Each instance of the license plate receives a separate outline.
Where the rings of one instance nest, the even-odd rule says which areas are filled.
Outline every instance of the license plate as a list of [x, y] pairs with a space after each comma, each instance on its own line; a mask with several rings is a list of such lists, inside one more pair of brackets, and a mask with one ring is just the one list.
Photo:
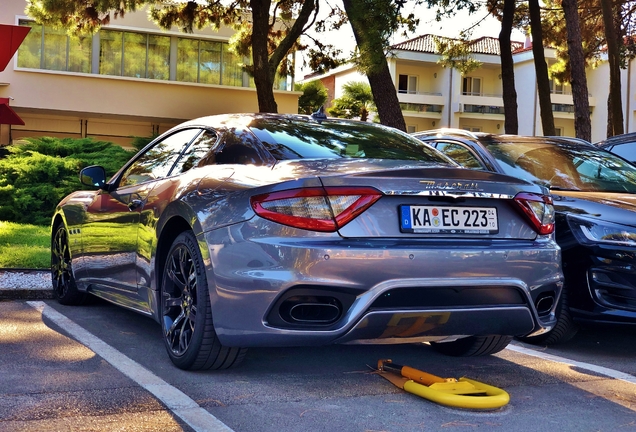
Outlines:
[[417, 206], [405, 205], [400, 207], [401, 232], [418, 233], [439, 233], [462, 234], [493, 234], [498, 232], [497, 208], [493, 207], [464, 207], [442, 206]]

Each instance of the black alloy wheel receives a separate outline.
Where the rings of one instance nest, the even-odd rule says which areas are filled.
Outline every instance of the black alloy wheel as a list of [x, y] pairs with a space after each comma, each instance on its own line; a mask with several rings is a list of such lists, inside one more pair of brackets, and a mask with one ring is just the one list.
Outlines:
[[66, 228], [60, 224], [54, 230], [51, 246], [51, 271], [54, 294], [59, 303], [66, 305], [78, 305], [84, 302], [85, 297], [85, 293], [78, 291], [72, 269], [72, 260], [70, 252], [68, 236]]
[[162, 283], [162, 325], [163, 337], [169, 357], [178, 368], [189, 370], [216, 369], [225, 369], [238, 365], [244, 358], [247, 349], [232, 347], [224, 347], [220, 342], [214, 330], [206, 276], [203, 263], [196, 239], [192, 232], [186, 231], [179, 235], [172, 244], [165, 265]]

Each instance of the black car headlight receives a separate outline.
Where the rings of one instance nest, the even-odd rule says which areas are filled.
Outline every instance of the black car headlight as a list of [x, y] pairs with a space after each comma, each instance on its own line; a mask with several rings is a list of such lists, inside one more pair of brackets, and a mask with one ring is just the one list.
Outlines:
[[636, 247], [636, 227], [629, 226], [603, 221], [587, 219], [568, 215], [567, 219], [571, 230], [578, 242], [584, 245], [589, 245], [596, 244], [601, 245], [631, 247]]

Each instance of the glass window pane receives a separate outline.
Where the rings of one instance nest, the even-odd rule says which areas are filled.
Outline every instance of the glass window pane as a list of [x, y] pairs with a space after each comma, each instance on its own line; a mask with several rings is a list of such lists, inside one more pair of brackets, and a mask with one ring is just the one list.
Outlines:
[[199, 40], [186, 38], [178, 38], [177, 45], [177, 67], [176, 80], [184, 82], [197, 82]]
[[481, 79], [479, 78], [473, 78], [472, 81], [473, 81], [472, 90], [472, 94], [475, 95], [481, 95]]
[[42, 41], [42, 26], [28, 21], [20, 21], [20, 25], [26, 26], [30, 26], [31, 28], [25, 39], [19, 48], [18, 53], [18, 67], [31, 68], [40, 68], [41, 51]]
[[208, 131], [204, 131], [187, 150], [178, 162], [173, 171], [173, 174], [177, 174], [185, 172], [195, 166], [199, 167], [214, 164], [215, 162], [215, 154], [210, 151], [216, 144], [218, 140], [216, 133]]
[[160, 142], [156, 144], [137, 159], [125, 172], [120, 182], [119, 187], [127, 186], [141, 183], [147, 181], [160, 179], [167, 176], [182, 151], [187, 145], [197, 134], [201, 132], [199, 129], [190, 129], [188, 130], [180, 131], [164, 139]]
[[99, 73], [107, 75], [121, 75], [122, 36], [122, 32], [109, 30], [100, 30], [100, 58]]
[[91, 73], [92, 36], [93, 35], [77, 37], [69, 37], [69, 48], [68, 71], [86, 73]]
[[199, 66], [200, 67], [199, 76], [199, 82], [209, 84], [220, 84], [221, 49], [222, 44], [218, 42], [200, 41]]
[[44, 48], [43, 52], [44, 56], [43, 69], [65, 71], [67, 66], [66, 63], [67, 41], [68, 38], [65, 31], [51, 28], [46, 26], [44, 29]]
[[148, 65], [147, 78], [153, 79], [166, 80], [170, 79], [170, 37], [168, 36], [148, 35]]
[[408, 89], [410, 94], [416, 94], [417, 90], [417, 77], [415, 76], [409, 76], [409, 87]]
[[398, 92], [401, 93], [406, 93], [408, 89], [407, 87], [408, 85], [408, 76], [406, 75], [399, 75], [398, 82]]
[[146, 78], [146, 64], [147, 42], [147, 35], [138, 33], [124, 32], [124, 65], [123, 76], [139, 78]]
[[243, 74], [241, 58], [229, 50], [229, 44], [223, 43], [223, 75], [222, 84], [230, 86], [242, 86], [242, 82]]

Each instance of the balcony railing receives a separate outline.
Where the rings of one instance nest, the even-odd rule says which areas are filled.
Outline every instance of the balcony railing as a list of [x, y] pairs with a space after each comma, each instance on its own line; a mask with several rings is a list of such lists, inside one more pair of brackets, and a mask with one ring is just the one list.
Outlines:
[[423, 112], [442, 113], [443, 105], [429, 104], [403, 103], [400, 103], [400, 107], [402, 111], [417, 112]]
[[412, 91], [402, 90], [398, 90], [398, 93], [401, 94], [419, 95], [436, 96], [442, 96], [442, 93], [434, 92], [424, 92]]
[[462, 95], [467, 96], [489, 97], [502, 98], [503, 96], [503, 94], [502, 93], [496, 94], [486, 94], [474, 92], [462, 92]]
[[504, 114], [504, 108], [499, 106], [488, 106], [482, 105], [464, 104], [463, 109], [464, 112], [469, 113], [495, 114]]

